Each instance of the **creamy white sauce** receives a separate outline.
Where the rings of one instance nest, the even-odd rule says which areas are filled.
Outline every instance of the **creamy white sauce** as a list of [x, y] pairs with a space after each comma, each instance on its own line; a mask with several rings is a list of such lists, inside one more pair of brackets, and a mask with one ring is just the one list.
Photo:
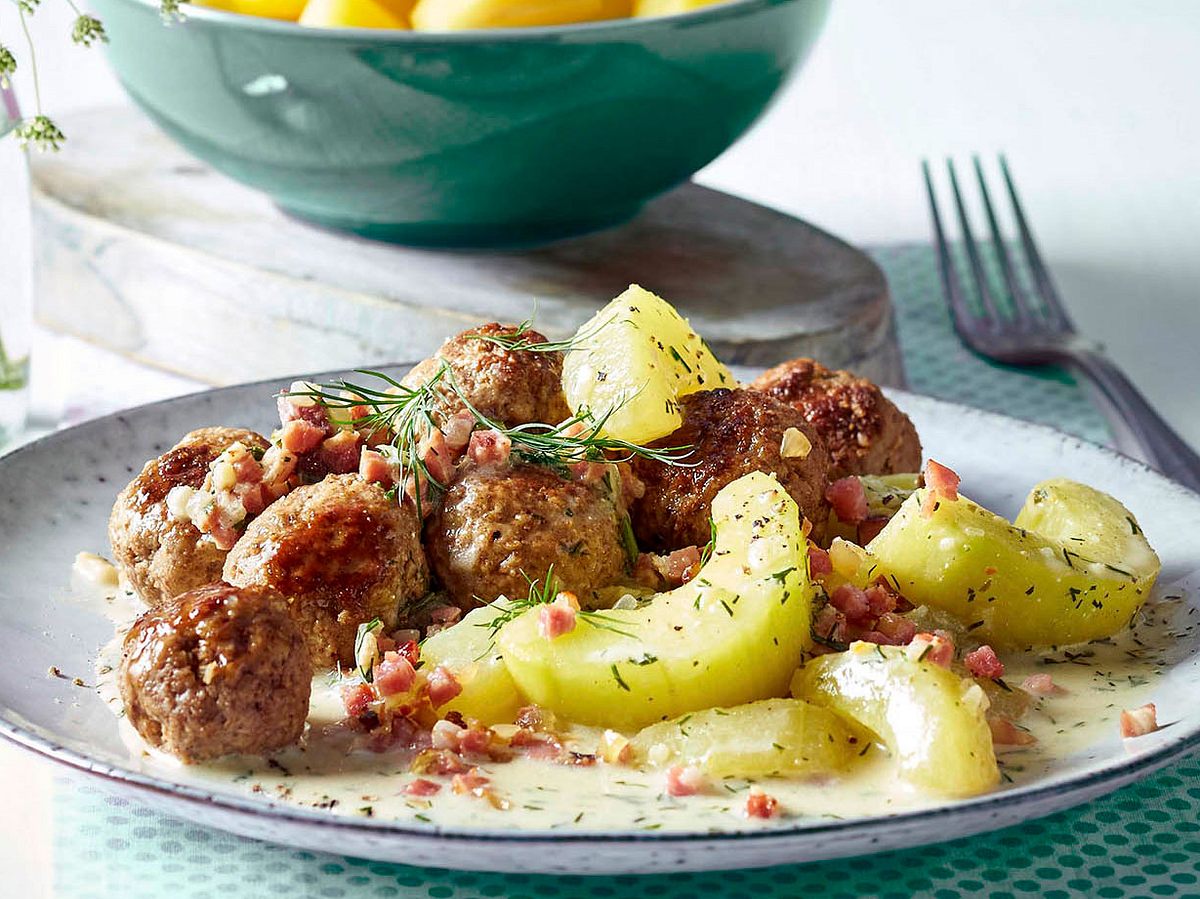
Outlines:
[[[477, 796], [453, 794], [447, 778], [429, 777], [444, 786], [431, 799], [409, 797], [403, 790], [416, 776], [409, 772], [410, 753], [393, 750], [381, 753], [355, 748], [355, 735], [337, 723], [344, 717], [337, 671], [315, 676], [308, 726], [300, 744], [269, 757], [230, 757], [211, 764], [187, 766], [147, 746], [124, 718], [115, 678], [123, 634], [142, 607], [130, 590], [109, 586], [102, 569], [91, 582], [91, 601], [112, 619], [118, 635], [97, 654], [97, 691], [119, 717], [122, 737], [142, 767], [174, 779], [219, 789], [234, 790], [332, 813], [477, 828], [600, 831], [651, 830], [705, 832], [771, 827], [802, 819], [829, 819], [884, 815], [946, 803], [946, 798], [918, 792], [901, 781], [885, 749], [875, 744], [844, 774], [804, 780], [773, 778], [715, 780], [699, 795], [677, 798], [667, 795], [662, 769], [641, 770], [600, 761], [587, 768], [517, 756], [513, 761], [478, 765], [508, 808], [497, 808]], [[1150, 602], [1133, 628], [1110, 640], [1055, 652], [1005, 653], [1006, 683], [1016, 688], [1028, 674], [1049, 672], [1066, 693], [1037, 699], [1019, 723], [1038, 739], [1035, 745], [999, 753], [1003, 790], [1051, 776], [1116, 737], [1120, 712], [1152, 699], [1155, 679], [1174, 661], [1181, 635], [1196, 623], [1195, 612], [1175, 596]], [[746, 819], [743, 810], [752, 784], [778, 799], [783, 814], [768, 821]], [[568, 748], [595, 753], [603, 731], [578, 726], [566, 734]]]

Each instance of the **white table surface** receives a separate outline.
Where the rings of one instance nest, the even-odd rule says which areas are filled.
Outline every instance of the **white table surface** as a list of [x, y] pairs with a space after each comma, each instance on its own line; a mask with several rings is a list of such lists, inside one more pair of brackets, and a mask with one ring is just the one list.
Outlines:
[[[1007, 151], [1052, 269], [1081, 328], [1107, 344], [1111, 353], [1184, 434], [1200, 445], [1200, 356], [1195, 347], [1200, 319], [1200, 2], [1193, 0], [1063, 2], [1052, 0], [840, 0], [806, 69], [752, 133], [699, 176], [704, 182], [792, 212], [859, 244], [927, 240], [929, 223], [917, 171], [921, 156]], [[50, 768], [0, 744], [0, 896], [50, 896], [46, 859], [52, 823], [47, 808]], [[189, 381], [119, 369], [97, 378], [97, 357], [76, 344], [43, 337], [37, 402], [45, 410], [67, 395], [71, 417], [86, 413], [92, 400], [136, 402], [191, 389]], [[53, 112], [110, 102], [121, 95], [99, 52], [70, 46], [68, 5], [48, 4], [34, 16], [44, 101]], [[13, 290], [26, 226], [19, 213], [22, 189], [17, 155], [0, 146], [0, 290]], [[20, 52], [7, 3], [0, 38]], [[28, 98], [28, 80], [17, 78], [18, 89]]]

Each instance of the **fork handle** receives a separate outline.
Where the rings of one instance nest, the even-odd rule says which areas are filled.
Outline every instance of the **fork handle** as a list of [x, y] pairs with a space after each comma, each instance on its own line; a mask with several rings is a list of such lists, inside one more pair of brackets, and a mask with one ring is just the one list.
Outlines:
[[1167, 476], [1195, 491], [1200, 491], [1200, 457], [1178, 433], [1157, 413], [1139, 390], [1113, 362], [1100, 352], [1090, 349], [1073, 349], [1066, 360], [1069, 365], [1092, 380], [1125, 423], [1144, 452], [1146, 461]]

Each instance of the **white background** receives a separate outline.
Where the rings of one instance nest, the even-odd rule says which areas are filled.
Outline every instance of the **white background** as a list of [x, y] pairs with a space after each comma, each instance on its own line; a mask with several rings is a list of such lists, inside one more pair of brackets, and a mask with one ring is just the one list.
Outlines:
[[[795, 213], [859, 244], [928, 239], [928, 217], [917, 174], [922, 156], [1008, 153], [1048, 258], [1079, 324], [1102, 342], [1149, 396], [1192, 441], [1200, 444], [1200, 300], [1200, 1], [1076, 0], [837, 0], [822, 40], [804, 70], [751, 135], [701, 174], [700, 180]], [[99, 52], [69, 45], [70, 11], [64, 0], [46, 0], [34, 20], [45, 105], [53, 112], [119, 99], [120, 93]], [[7, 201], [16, 191], [13, 154], [0, 154], [0, 197]], [[19, 52], [12, 7], [0, 11], [0, 35]], [[28, 99], [28, 81], [17, 81]]]

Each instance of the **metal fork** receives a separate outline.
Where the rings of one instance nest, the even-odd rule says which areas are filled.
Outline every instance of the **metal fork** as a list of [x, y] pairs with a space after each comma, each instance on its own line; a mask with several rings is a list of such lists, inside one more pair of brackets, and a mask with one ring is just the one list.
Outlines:
[[957, 333], [972, 350], [995, 361], [1017, 366], [1059, 364], [1090, 379], [1126, 428], [1146, 461], [1171, 478], [1194, 490], [1200, 490], [1200, 458], [1154, 409], [1118, 367], [1104, 355], [1099, 345], [1081, 337], [1064, 307], [1036, 245], [1005, 158], [1000, 156], [1000, 167], [1033, 288], [1030, 292], [1020, 281], [1012, 253], [1002, 235], [980, 160], [976, 155], [973, 164], [992, 243], [1009, 301], [1008, 308], [1002, 308], [1001, 298], [989, 282], [980, 249], [971, 226], [953, 160], [946, 161], [961, 237], [981, 307], [975, 310], [968, 301], [945, 233], [928, 161], [921, 163], [930, 205], [942, 279]]

